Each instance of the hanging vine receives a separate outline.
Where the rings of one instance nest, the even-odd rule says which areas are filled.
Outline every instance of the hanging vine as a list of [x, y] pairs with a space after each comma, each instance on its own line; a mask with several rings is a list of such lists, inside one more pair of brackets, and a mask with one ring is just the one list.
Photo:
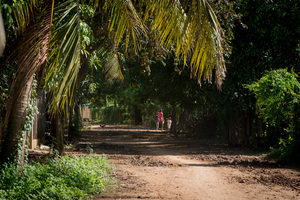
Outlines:
[[[28, 152], [30, 141], [30, 134], [32, 130], [34, 122], [35, 117], [38, 112], [37, 103], [36, 105], [37, 92], [36, 90], [37, 86], [37, 82], [34, 76], [34, 78], [31, 91], [31, 96], [30, 101], [26, 109], [26, 116], [24, 121], [22, 125], [22, 129], [19, 140], [17, 150], [16, 163], [21, 164], [21, 168], [24, 163], [28, 162]], [[24, 159], [24, 160], [21, 159], [25, 158]]]

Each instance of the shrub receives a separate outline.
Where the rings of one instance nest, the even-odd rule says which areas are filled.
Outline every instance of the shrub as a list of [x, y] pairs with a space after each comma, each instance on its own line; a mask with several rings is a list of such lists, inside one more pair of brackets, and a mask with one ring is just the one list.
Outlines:
[[97, 194], [104, 190], [105, 185], [112, 183], [112, 179], [109, 177], [109, 173], [113, 170], [113, 166], [104, 157], [89, 155], [90, 156], [72, 157], [66, 156], [49, 160], [47, 164], [42, 164], [38, 163], [32, 164], [25, 164], [21, 174], [16, 165], [9, 164], [5, 164], [1, 170], [0, 179], [0, 199], [17, 199], [21, 200], [26, 199], [62, 199], [66, 200], [81, 199], [86, 199], [91, 198], [93, 194]]
[[260, 115], [266, 125], [266, 135], [270, 140], [276, 138], [277, 148], [279, 150], [281, 157], [286, 158], [294, 156], [297, 150], [297, 145], [299, 141], [299, 118], [298, 116], [299, 112], [300, 90], [300, 84], [297, 79], [298, 76], [293, 72], [289, 72], [285, 69], [280, 69], [278, 70], [270, 71], [258, 81], [250, 85], [247, 85], [246, 88], [250, 89], [254, 94], [257, 100], [256, 104]]

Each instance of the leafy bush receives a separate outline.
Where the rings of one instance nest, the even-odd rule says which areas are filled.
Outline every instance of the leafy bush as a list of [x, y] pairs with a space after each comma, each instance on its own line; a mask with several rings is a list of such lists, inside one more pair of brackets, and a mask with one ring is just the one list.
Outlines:
[[113, 166], [108, 162], [106, 158], [100, 156], [96, 156], [88, 155], [90, 156], [73, 157], [65, 156], [61, 158], [56, 158], [45, 164], [36, 163], [31, 165], [26, 163], [21, 174], [17, 167], [11, 164], [5, 164], [1, 170], [0, 177], [0, 199], [20, 199], [18, 200], [27, 199], [62, 199], [66, 200], [81, 199], [86, 199], [91, 198], [92, 195], [99, 193], [104, 190], [105, 185], [112, 183], [112, 180], [109, 176], [109, 172], [113, 171]]
[[257, 99], [257, 103], [256, 104], [264, 121], [269, 121], [271, 125], [277, 125], [281, 122], [286, 121], [290, 122], [293, 117], [292, 114], [294, 110], [295, 104], [299, 102], [300, 98], [300, 84], [297, 80], [297, 76], [294, 72], [290, 73], [285, 69], [278, 69], [280, 70], [275, 70], [268, 73], [264, 76], [258, 81], [245, 87], [249, 88], [254, 93]]
[[289, 72], [285, 69], [280, 69], [278, 70], [270, 71], [258, 81], [250, 85], [245, 86], [254, 93], [257, 100], [256, 104], [260, 115], [266, 125], [266, 135], [270, 138], [277, 138], [277, 148], [280, 152], [280, 156], [284, 158], [291, 157], [296, 155], [297, 145], [299, 142], [299, 119], [298, 115], [299, 111], [300, 95], [300, 84], [297, 79], [298, 76], [293, 72]]

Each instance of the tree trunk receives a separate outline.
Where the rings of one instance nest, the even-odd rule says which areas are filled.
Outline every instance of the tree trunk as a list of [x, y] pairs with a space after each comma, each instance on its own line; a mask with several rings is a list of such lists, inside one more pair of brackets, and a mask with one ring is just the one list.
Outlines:
[[135, 125], [140, 125], [142, 122], [141, 110], [136, 106], [134, 106], [134, 111]]
[[63, 115], [58, 109], [54, 115], [51, 120], [51, 136], [55, 138], [53, 142], [54, 142], [54, 149], [56, 149], [59, 153], [59, 155], [63, 155], [64, 151], [64, 131], [63, 127], [64, 127], [63, 119]]
[[189, 113], [187, 109], [184, 109], [184, 112], [180, 114], [179, 118], [179, 122], [177, 128], [180, 132], [181, 131], [185, 132], [187, 127], [188, 127], [189, 121], [189, 117], [190, 119]]
[[170, 116], [172, 119], [171, 129], [171, 133], [176, 133], [176, 122], [177, 124], [176, 117], [176, 113], [177, 115], [176, 110], [176, 104], [173, 104], [172, 107], [172, 115]]
[[69, 141], [73, 141], [74, 137], [75, 137], [75, 133], [74, 135], [75, 131], [74, 118], [74, 106], [71, 106], [69, 109], [69, 113], [68, 128], [68, 139]]
[[299, 149], [300, 143], [300, 108], [299, 103], [300, 105], [299, 101], [298, 103], [295, 103], [294, 112], [294, 117], [293, 115], [294, 119], [293, 118], [294, 122], [294, 138], [295, 136], [294, 141], [295, 139], [294, 144], [294, 152], [297, 157], [297, 161], [300, 161], [300, 157], [299, 152], [300, 154], [300, 147]]
[[80, 69], [79, 70], [75, 86], [74, 91], [75, 91], [72, 104], [69, 110], [69, 132], [68, 134], [71, 141], [77, 137], [79, 137], [79, 130], [81, 125], [81, 121], [80, 106], [80, 102], [78, 102], [77, 94], [76, 92], [80, 86], [81, 82], [84, 81], [84, 80], [90, 69], [89, 60], [89, 55], [88, 57], [84, 56], [82, 56], [81, 61], [82, 59], [82, 64]]
[[257, 116], [255, 116], [253, 111], [252, 110], [242, 111], [242, 112], [238, 110], [232, 112], [232, 115], [228, 118], [226, 122], [228, 127], [228, 140], [229, 144], [233, 146], [238, 145], [240, 146], [259, 145], [262, 143], [262, 138], [263, 136], [261, 127], [262, 127], [260, 119], [259, 120]]
[[[23, 128], [22, 125], [26, 116], [26, 109], [29, 103], [31, 94], [31, 90], [33, 81], [33, 75], [26, 84], [23, 90], [21, 90], [20, 95], [16, 96], [15, 101], [10, 101], [10, 114], [8, 118], [8, 129], [4, 138], [4, 142], [2, 146], [0, 160], [1, 158], [1, 162], [13, 161], [16, 160], [16, 156], [20, 153], [21, 153], [21, 156], [18, 164], [22, 164], [24, 163], [25, 147], [26, 137], [21, 139], [23, 139], [21, 146], [22, 146], [21, 152], [19, 152], [18, 151], [18, 143], [19, 143], [22, 136], [22, 132]], [[16, 94], [12, 94], [12, 96], [14, 95]]]
[[37, 115], [37, 137], [44, 140], [45, 135], [46, 117], [47, 105], [46, 96], [46, 92], [42, 89], [40, 89], [39, 92], [37, 100], [37, 105], [39, 112]]
[[48, 56], [48, 45], [50, 37], [50, 33], [52, 22], [52, 16], [54, 1], [45, 1], [43, 5], [35, 7], [31, 11], [27, 13], [30, 17], [29, 23], [25, 24], [27, 25], [25, 31], [18, 35], [18, 38], [14, 46], [9, 46], [13, 52], [9, 57], [13, 60], [7, 59], [7, 60], [16, 71], [12, 82], [10, 85], [10, 95], [11, 99], [7, 100], [6, 107], [6, 111], [3, 124], [4, 139], [4, 143], [3, 143], [0, 157], [1, 161], [13, 161], [16, 154], [22, 126], [26, 114], [26, 110], [30, 97], [30, 90], [32, 85], [33, 77], [40, 67], [46, 60]]
[[237, 128], [238, 130], [237, 125], [237, 111], [233, 111], [226, 121], [226, 125], [228, 128], [228, 142], [230, 146], [233, 146], [238, 144], [237, 131], [238, 133]]
[[69, 121], [68, 134], [68, 138], [71, 142], [79, 138], [80, 137], [80, 133], [79, 131], [82, 124], [81, 125], [82, 118], [81, 120], [80, 105], [76, 102], [74, 102], [73, 105], [69, 111]]

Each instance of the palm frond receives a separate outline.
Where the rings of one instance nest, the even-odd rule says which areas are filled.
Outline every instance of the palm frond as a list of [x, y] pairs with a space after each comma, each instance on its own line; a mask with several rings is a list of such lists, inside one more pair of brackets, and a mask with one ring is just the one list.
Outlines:
[[134, 45], [135, 53], [140, 49], [140, 42], [138, 41], [147, 36], [146, 29], [135, 8], [131, 1], [132, 0], [107, 0], [105, 4], [105, 10], [110, 18], [108, 27], [115, 41], [117, 47], [121, 41], [125, 38], [125, 49], [127, 50], [130, 40], [132, 40]]
[[46, 83], [51, 84], [51, 102], [50, 102], [53, 113], [57, 111], [55, 110], [60, 107], [62, 109], [67, 105], [67, 101], [71, 101], [73, 90], [76, 80], [80, 65], [80, 51], [81, 47], [80, 28], [80, 23], [79, 6], [78, 1], [68, 0], [61, 4], [56, 4], [55, 9], [58, 16], [56, 19], [54, 26], [54, 30], [51, 38], [50, 47], [51, 50], [50, 57], [51, 62], [47, 68]]
[[102, 38], [103, 39], [97, 41], [97, 47], [95, 51], [91, 53], [90, 62], [97, 70], [99, 66], [102, 70], [102, 73], [105, 75], [106, 79], [110, 82], [116, 80], [121, 81], [125, 80], [124, 79], [121, 69], [120, 60], [124, 58], [122, 54], [118, 52], [117, 48], [113, 40], [107, 36], [108, 37]]
[[[14, 6], [12, 7], [12, 11], [14, 15], [18, 28], [19, 32], [23, 32], [22, 33], [26, 30], [28, 25], [31, 23], [33, 15], [32, 14], [34, 10], [39, 7], [39, 5], [43, 4], [43, 2], [35, 0], [30, 0], [32, 1], [16, 1], [14, 2]], [[47, 4], [47, 1], [46, 2]]]
[[47, 60], [48, 56], [48, 47], [51, 27], [52, 15], [53, 8], [52, 7], [52, 1], [50, 0], [45, 3], [36, 6], [32, 11], [33, 12], [27, 11], [30, 13], [24, 13], [24, 16], [30, 16], [31, 21], [27, 23], [29, 23], [26, 27], [18, 41], [17, 47], [15, 51], [8, 59], [9, 60], [16, 61], [17, 65], [17, 70], [11, 87], [14, 91], [10, 92], [13, 94], [13, 99], [18, 98], [18, 94], [23, 90], [26, 82], [36, 73], [43, 63]]
[[109, 81], [117, 80], [122, 81], [124, 80], [124, 78], [121, 70], [120, 59], [119, 57], [121, 56], [119, 52], [117, 50], [114, 44], [113, 44], [109, 47], [104, 47], [100, 48], [99, 55], [101, 56], [99, 57], [102, 61], [101, 63], [104, 67], [104, 72], [106, 76], [106, 79]]
[[144, 0], [144, 3], [148, 5], [144, 16], [144, 20], [151, 20], [151, 24], [152, 30], [156, 32], [161, 45], [166, 46], [173, 49], [176, 55], [183, 60], [183, 66], [189, 63], [191, 70], [191, 77], [197, 78], [199, 83], [203, 80], [209, 81], [213, 80], [211, 75], [215, 69], [215, 80], [218, 87], [220, 87], [225, 76], [225, 62], [223, 56], [222, 35], [222, 31], [215, 15], [212, 9], [206, 0], [194, 0], [190, 1], [182, 0], [166, 1], [154, 0], [148, 1]]

